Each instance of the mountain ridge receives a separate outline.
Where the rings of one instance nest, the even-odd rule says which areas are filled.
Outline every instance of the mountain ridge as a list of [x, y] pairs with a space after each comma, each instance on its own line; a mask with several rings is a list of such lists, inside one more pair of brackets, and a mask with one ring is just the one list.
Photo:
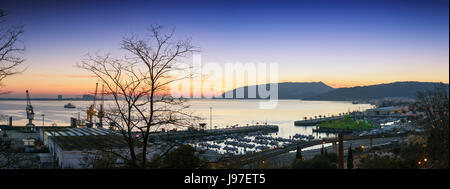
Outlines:
[[373, 85], [361, 86], [338, 88], [332, 91], [315, 96], [304, 99], [305, 100], [323, 100], [340, 101], [363, 100], [377, 99], [381, 98], [396, 97], [400, 97], [415, 98], [420, 90], [421, 91], [432, 90], [437, 87], [442, 85], [448, 88], [448, 84], [440, 82], [428, 82], [406, 81], [397, 81], [399, 82], [385, 83]]
[[[403, 97], [414, 98], [419, 91], [431, 90], [441, 85], [448, 87], [448, 84], [440, 82], [429, 82], [407, 81], [400, 81], [370, 85], [350, 87], [336, 88], [331, 87], [320, 81], [318, 82], [286, 82], [278, 83], [278, 99], [291, 99], [314, 100], [346, 101], [359, 100], [365, 100], [392, 97]], [[259, 87], [266, 87], [266, 89], [270, 89], [270, 85], [262, 84], [260, 85], [254, 85], [241, 87], [227, 91], [221, 95], [223, 96], [228, 93], [233, 93], [232, 98], [235, 99], [253, 99], [248, 97], [248, 87], [253, 88], [254, 86], [257, 92]], [[240, 98], [236, 97], [236, 90], [244, 88], [244, 98]], [[259, 93], [256, 92], [257, 97], [259, 97]], [[260, 100], [261, 98], [255, 98]]]
[[[278, 99], [299, 99], [303, 98], [310, 97], [330, 91], [335, 89], [321, 82], [286, 82], [278, 83]], [[261, 99], [258, 90], [261, 87], [265, 87], [268, 91], [270, 88], [270, 84], [262, 84], [260, 85], [253, 85], [241, 87], [235, 88], [237, 89], [230, 90], [222, 94], [222, 97], [228, 93], [232, 93], [232, 99], [253, 99], [248, 97], [248, 92], [249, 86], [252, 90], [253, 86], [256, 91], [256, 99]], [[236, 91], [244, 88], [244, 98], [236, 97]]]

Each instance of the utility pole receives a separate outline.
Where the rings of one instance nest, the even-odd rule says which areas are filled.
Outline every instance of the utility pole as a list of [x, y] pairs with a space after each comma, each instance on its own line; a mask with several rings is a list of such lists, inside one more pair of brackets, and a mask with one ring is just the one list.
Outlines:
[[211, 131], [213, 127], [212, 124], [212, 107], [210, 107], [210, 123]]

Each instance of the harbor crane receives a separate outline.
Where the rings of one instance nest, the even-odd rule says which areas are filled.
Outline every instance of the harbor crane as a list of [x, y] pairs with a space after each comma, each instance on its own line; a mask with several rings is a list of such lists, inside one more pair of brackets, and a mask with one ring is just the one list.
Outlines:
[[27, 118], [29, 122], [25, 125], [28, 131], [29, 130], [34, 131], [35, 127], [35, 126], [32, 122], [32, 121], [34, 118], [34, 114], [35, 114], [32, 106], [31, 103], [29, 92], [30, 91], [26, 90], [26, 96], [27, 104], [26, 108]]
[[97, 114], [98, 120], [99, 118], [99, 123], [96, 124], [98, 128], [102, 128], [103, 126], [104, 109], [104, 85], [102, 85], [101, 100], [100, 104], [100, 108]]
[[87, 113], [87, 121], [86, 126], [91, 127], [93, 124], [93, 117], [96, 113], [97, 112], [96, 109], [96, 102], [98, 86], [98, 83], [96, 83], [96, 86], [94, 96], [93, 104], [88, 108]]

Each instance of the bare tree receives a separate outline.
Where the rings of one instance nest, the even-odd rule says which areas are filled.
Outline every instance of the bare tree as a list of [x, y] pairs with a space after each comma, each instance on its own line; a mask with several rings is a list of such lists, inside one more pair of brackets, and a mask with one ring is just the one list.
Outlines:
[[427, 143], [426, 148], [433, 167], [436, 168], [442, 168], [449, 169], [449, 111], [449, 92], [448, 85], [441, 84], [434, 90], [430, 90], [423, 92], [419, 92], [417, 96], [417, 101], [412, 105], [411, 109], [415, 109], [420, 112], [424, 112], [424, 118], [416, 121], [419, 124], [424, 126], [426, 133], [427, 139]]
[[[2, 10], [0, 10], [0, 86], [2, 85], [2, 81], [7, 77], [21, 72], [24, 70], [19, 69], [19, 65], [21, 64], [26, 60], [22, 56], [25, 50], [24, 46], [21, 44], [20, 37], [24, 33], [23, 26], [6, 26], [4, 18], [6, 17], [6, 13]], [[2, 93], [0, 90], [0, 94]]]
[[[4, 10], [0, 9], [0, 87], [2, 86], [2, 82], [6, 77], [22, 72], [23, 70], [18, 69], [19, 65], [25, 62], [21, 55], [25, 50], [19, 39], [21, 35], [24, 31], [22, 26], [6, 26], [5, 20], [6, 14]], [[23, 168], [24, 165], [31, 166], [27, 163], [35, 163], [27, 159], [28, 157], [14, 149], [11, 148], [2, 142], [0, 145], [0, 168]], [[0, 95], [6, 93], [6, 92], [0, 90]]]
[[[105, 92], [114, 99], [114, 106], [109, 108], [105, 113], [106, 120], [116, 129], [120, 131], [128, 143], [130, 150], [130, 162], [136, 167], [146, 167], [148, 163], [148, 149], [150, 132], [160, 128], [166, 128], [170, 126], [190, 126], [197, 117], [193, 115], [186, 110], [188, 107], [183, 99], [176, 99], [168, 95], [169, 84], [177, 80], [183, 79], [187, 79], [190, 75], [175, 77], [170, 73], [177, 70], [177, 64], [180, 64], [180, 58], [187, 57], [197, 50], [191, 43], [190, 39], [184, 40], [174, 40], [174, 30], [166, 34], [161, 26], [153, 25], [149, 29], [150, 37], [142, 40], [135, 36], [130, 37], [126, 37], [122, 40], [121, 47], [125, 52], [130, 53], [125, 58], [114, 58], [110, 54], [100, 55], [92, 55], [88, 54], [86, 59], [81, 62], [78, 66], [93, 73], [101, 82], [105, 84]], [[137, 137], [141, 140], [142, 146], [142, 151], [136, 152]], [[139, 133], [138, 137], [135, 133]]]

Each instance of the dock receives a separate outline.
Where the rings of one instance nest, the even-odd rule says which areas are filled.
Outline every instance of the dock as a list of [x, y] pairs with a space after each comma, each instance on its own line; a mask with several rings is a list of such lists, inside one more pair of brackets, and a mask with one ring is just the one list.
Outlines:
[[[343, 116], [336, 116], [332, 117], [320, 118], [313, 119], [299, 120], [294, 122], [294, 125], [297, 126], [315, 126], [319, 124], [323, 123], [327, 121], [341, 120], [345, 117]], [[409, 116], [407, 115], [394, 115], [396, 114], [388, 115], [365, 115], [361, 113], [356, 113], [353, 112], [349, 115], [352, 117], [356, 119], [375, 119], [394, 118], [406, 118]]]
[[179, 139], [192, 138], [198, 138], [208, 136], [219, 135], [230, 134], [241, 133], [262, 132], [266, 132], [270, 133], [273, 132], [277, 132], [279, 129], [277, 125], [251, 125], [249, 126], [243, 126], [231, 128], [212, 129], [208, 130], [201, 130], [187, 131], [189, 130], [181, 131], [158, 132], [156, 132], [150, 133], [150, 137], [155, 139], [158, 140]]
[[[0, 129], [5, 130], [23, 130], [27, 127], [23, 126], [14, 126], [4, 125], [0, 125]], [[35, 129], [38, 130], [44, 128], [69, 128], [72, 126], [35, 126]]]
[[330, 117], [314, 119], [306, 120], [299, 120], [294, 122], [294, 125], [297, 126], [315, 126], [321, 123], [323, 123], [327, 121], [340, 120], [344, 118], [344, 116], [336, 116], [334, 117]]

